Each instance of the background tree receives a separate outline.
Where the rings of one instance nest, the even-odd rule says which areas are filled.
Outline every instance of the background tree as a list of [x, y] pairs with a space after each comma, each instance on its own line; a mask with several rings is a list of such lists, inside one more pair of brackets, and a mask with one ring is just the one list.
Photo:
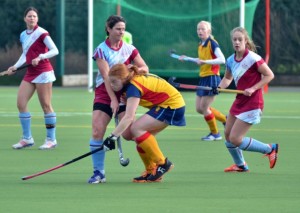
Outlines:
[[[269, 65], [277, 76], [284, 75], [291, 75], [298, 76], [300, 73], [300, 63], [298, 59], [298, 51], [300, 44], [300, 26], [298, 22], [300, 19], [300, 1], [296, 0], [271, 0], [271, 51]], [[16, 62], [21, 52], [19, 38], [21, 31], [26, 28], [23, 18], [23, 14], [25, 9], [30, 6], [36, 7], [39, 11], [39, 25], [48, 30], [52, 38], [56, 41], [57, 37], [56, 27], [57, 23], [56, 16], [57, 1], [45, 0], [0, 0], [1, 5], [0, 10], [0, 24], [1, 28], [0, 35], [0, 70], [4, 70]], [[86, 0], [65, 0], [65, 18], [66, 22], [65, 27], [65, 74], [76, 74], [87, 73], [87, 16], [88, 6]], [[265, 0], [260, 0], [257, 8], [255, 14], [253, 26], [253, 40], [259, 46], [258, 53], [264, 57], [265, 55]], [[164, 36], [168, 36], [168, 32], [164, 32], [164, 26], [159, 26], [155, 29], [149, 29], [146, 27], [138, 32], [131, 32], [135, 35], [133, 39], [136, 44], [143, 42], [143, 38], [151, 34], [157, 41], [161, 40]], [[186, 42], [194, 43], [196, 38], [194, 34], [185, 32], [180, 32], [171, 36], [178, 37], [178, 43], [179, 47]], [[149, 51], [149, 49], [141, 53], [152, 60], [156, 57], [155, 52], [160, 51], [164, 48], [157, 44], [148, 44], [154, 51]], [[150, 8], [157, 7], [149, 1], [144, 3]], [[183, 7], [184, 12], [188, 6], [188, 2], [184, 1]], [[106, 21], [101, 19], [101, 23], [94, 23], [103, 25]], [[130, 13], [128, 19], [133, 17], [135, 13]], [[163, 60], [160, 60], [156, 62], [165, 64]], [[136, 4], [141, 4], [143, 1], [136, 1]], [[1, 85], [5, 84], [1, 78], [0, 80]], [[136, 23], [132, 23], [127, 27], [131, 27]], [[106, 6], [108, 1], [102, 1]], [[180, 34], [185, 35], [183, 40]], [[115, 4], [109, 7], [115, 8]], [[158, 9], [164, 11], [163, 7]], [[158, 24], [160, 19], [156, 18]], [[20, 79], [15, 79], [17, 83]]]

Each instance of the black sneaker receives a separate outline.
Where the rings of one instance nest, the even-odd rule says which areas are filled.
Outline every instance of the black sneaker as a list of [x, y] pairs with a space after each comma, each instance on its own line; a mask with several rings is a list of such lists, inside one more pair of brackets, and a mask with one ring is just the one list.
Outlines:
[[169, 161], [166, 157], [165, 162], [163, 165], [158, 165], [157, 167], [147, 179], [147, 182], [156, 182], [160, 181], [160, 180], [164, 174], [173, 169], [174, 167], [174, 166], [171, 161]]
[[147, 178], [151, 175], [148, 173], [146, 172], [148, 171], [144, 171], [141, 176], [133, 178], [133, 180], [131, 181], [138, 183], [142, 183], [147, 182]]

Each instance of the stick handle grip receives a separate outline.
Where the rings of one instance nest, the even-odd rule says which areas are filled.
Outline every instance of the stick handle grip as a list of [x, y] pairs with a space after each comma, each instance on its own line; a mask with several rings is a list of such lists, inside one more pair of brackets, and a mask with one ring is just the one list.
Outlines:
[[26, 68], [32, 65], [30, 64], [25, 64], [21, 66], [14, 71], [16, 71]]
[[240, 94], [244, 94], [244, 91], [243, 90], [239, 90], [225, 89], [218, 88], [218, 91], [224, 93], [233, 93]]
[[[30, 64], [25, 64], [21, 66], [14, 71], [15, 73], [17, 71], [28, 67], [32, 65]], [[8, 75], [8, 71], [6, 70], [7, 71], [0, 72], [0, 76]]]

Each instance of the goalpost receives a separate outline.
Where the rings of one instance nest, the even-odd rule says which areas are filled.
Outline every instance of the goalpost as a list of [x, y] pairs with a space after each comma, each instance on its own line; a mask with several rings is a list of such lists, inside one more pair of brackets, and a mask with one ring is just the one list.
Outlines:
[[245, 25], [245, 0], [240, 0], [240, 17], [239, 15], [240, 21], [240, 27], [243, 27], [244, 29]]
[[[96, 68], [93, 60], [92, 59], [93, 52], [95, 48], [94, 42], [96, 42], [95, 38], [99, 40], [98, 31], [103, 28], [102, 24], [99, 28], [100, 23], [95, 23], [94, 16], [94, 10], [97, 10], [97, 13], [102, 14], [101, 22], [104, 22], [104, 18], [105, 14], [110, 15], [114, 13], [117, 14], [119, 10], [123, 7], [127, 9], [123, 11], [128, 13], [128, 9], [130, 12], [135, 12], [142, 13], [143, 11], [138, 10], [141, 8], [134, 8], [131, 6], [136, 6], [137, 3], [129, 5], [127, 2], [121, 0], [101, 1], [101, 3], [97, 0], [88, 0], [88, 90], [93, 91], [94, 80], [94, 76], [96, 72]], [[245, 15], [253, 17], [255, 9], [259, 0], [250, 1], [245, 4], [245, 0], [239, 0], [239, 6], [239, 21], [239, 25], [243, 27], [249, 28], [249, 33], [252, 33], [252, 22], [248, 23], [249, 21], [245, 24]], [[150, 65], [152, 69], [151, 70], [155, 73], [156, 67], [153, 66], [153, 62], [154, 60], [158, 67], [165, 69], [164, 67], [160, 66], [159, 62], [156, 58], [151, 55], [151, 48], [156, 48], [150, 43], [147, 48], [139, 44], [137, 48], [141, 51], [147, 51], [146, 56], [144, 53], [144, 58]], [[207, 4], [208, 6], [207, 11], [211, 13], [216, 11], [208, 7], [212, 7], [213, 0], [207, 0]], [[250, 3], [256, 4], [250, 8], [250, 12], [246, 10], [248, 4], [249, 8], [249, 4], [254, 5]], [[152, 11], [146, 11], [146, 13], [141, 15], [148, 15], [147, 12], [153, 15]], [[163, 44], [157, 44], [158, 48], [162, 48]], [[97, 24], [97, 29], [94, 33], [95, 24]], [[205, 18], [211, 19], [211, 14]], [[166, 21], [167, 20], [163, 18], [158, 20]], [[179, 20], [173, 20], [177, 23]], [[169, 69], [177, 71], [170, 67]], [[169, 19], [172, 21], [173, 16]], [[96, 37], [95, 36], [95, 33], [98, 33]], [[131, 25], [130, 25], [130, 27], [136, 27]], [[143, 43], [148, 43], [148, 39], [147, 41]], [[98, 11], [99, 9], [104, 11]], [[161, 56], [158, 60], [161, 60]], [[155, 20], [157, 20], [157, 16], [156, 18]], [[268, 36], [266, 32], [266, 36]], [[101, 37], [105, 35], [101, 35]], [[136, 25], [137, 23], [133, 24]], [[270, 0], [265, 0], [268, 1]], [[196, 17], [191, 17], [194, 18]], [[144, 38], [147, 39], [149, 38]], [[147, 44], [142, 44], [145, 45]], [[172, 47], [167, 47], [170, 48]]]
[[91, 92], [93, 91], [93, 62], [92, 58], [93, 50], [93, 24], [94, 26], [93, 19], [93, 0], [88, 0], [88, 60], [88, 91]]

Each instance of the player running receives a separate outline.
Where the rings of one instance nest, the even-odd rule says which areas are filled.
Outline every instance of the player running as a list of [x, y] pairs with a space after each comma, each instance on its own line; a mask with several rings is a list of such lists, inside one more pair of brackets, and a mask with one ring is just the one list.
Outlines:
[[275, 165], [277, 160], [277, 156], [279, 145], [274, 143], [272, 144], [265, 144], [253, 138], [247, 137], [245, 136], [253, 124], [258, 124], [260, 121], [264, 104], [262, 88], [274, 78], [274, 75], [272, 71], [261, 57], [255, 53], [256, 49], [255, 45], [248, 35], [247, 31], [241, 27], [237, 27], [231, 31], [231, 39], [235, 53], [228, 58], [227, 62], [225, 75], [219, 86], [221, 88], [227, 88], [233, 79], [238, 90], [244, 90], [244, 94], [238, 94], [230, 109], [227, 119], [225, 133], [226, 140], [225, 144], [234, 161], [234, 164], [223, 171], [228, 172], [246, 172], [250, 170], [243, 157], [242, 150], [262, 153], [266, 155], [269, 159], [271, 170]]

